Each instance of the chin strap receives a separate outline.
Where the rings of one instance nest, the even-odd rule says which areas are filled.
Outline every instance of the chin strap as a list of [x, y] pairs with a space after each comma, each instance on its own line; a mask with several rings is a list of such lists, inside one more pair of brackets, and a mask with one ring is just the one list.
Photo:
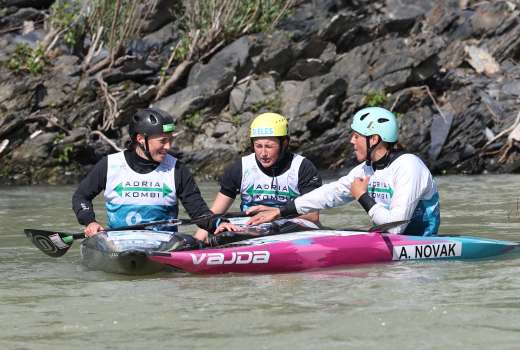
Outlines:
[[160, 162], [156, 162], [152, 157], [149, 151], [148, 138], [148, 136], [145, 136], [145, 140], [144, 144], [138, 143], [138, 147], [142, 150], [147, 160], [148, 160], [155, 163], [159, 163]]
[[372, 153], [375, 148], [376, 147], [381, 143], [381, 139], [379, 136], [378, 142], [372, 146], [370, 146], [370, 144], [369, 140], [370, 136], [365, 136], [367, 152], [366, 161], [366, 165], [371, 166], [372, 164]]

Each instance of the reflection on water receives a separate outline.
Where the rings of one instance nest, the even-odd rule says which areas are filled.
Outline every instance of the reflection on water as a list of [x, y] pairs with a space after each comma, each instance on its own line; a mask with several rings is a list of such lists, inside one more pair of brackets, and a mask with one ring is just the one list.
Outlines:
[[[0, 349], [108, 349], [177, 348], [276, 349], [286, 347], [305, 349], [385, 348], [420, 349], [515, 349], [520, 338], [519, 259], [502, 259], [466, 262], [404, 262], [359, 266], [351, 268], [290, 274], [252, 276], [246, 275], [228, 275], [208, 277], [165, 273], [142, 277], [121, 276], [86, 270], [78, 264], [79, 255], [77, 242], [62, 258], [50, 258], [33, 248], [21, 233], [23, 228], [50, 228], [62, 230], [80, 230], [70, 209], [71, 187], [14, 187], [0, 189], [0, 321], [4, 326], [0, 331]], [[441, 232], [520, 240], [520, 214], [518, 209], [520, 176], [490, 176], [474, 177], [450, 176], [437, 179], [441, 193], [442, 218]], [[322, 223], [334, 227], [369, 227], [370, 223], [359, 204], [353, 204], [322, 213]], [[206, 199], [211, 201], [217, 189], [216, 183], [203, 183], [201, 188]], [[96, 201], [98, 217], [103, 218], [101, 201]]]

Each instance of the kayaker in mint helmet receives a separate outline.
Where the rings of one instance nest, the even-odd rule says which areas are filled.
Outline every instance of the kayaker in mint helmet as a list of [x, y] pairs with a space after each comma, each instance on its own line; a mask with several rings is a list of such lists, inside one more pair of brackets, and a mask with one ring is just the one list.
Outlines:
[[351, 125], [352, 133], [350, 142], [353, 146], [355, 155], [360, 164], [339, 180], [325, 185], [307, 194], [297, 198], [280, 209], [261, 207], [253, 207], [248, 211], [252, 214], [256, 214], [248, 223], [257, 224], [270, 221], [281, 216], [306, 213], [327, 208], [336, 207], [357, 200], [367, 212], [374, 224], [379, 225], [404, 220], [409, 220], [408, 224], [395, 227], [390, 232], [427, 236], [437, 234], [440, 222], [439, 197], [436, 184], [429, 170], [416, 155], [395, 150], [394, 146], [398, 139], [398, 125], [395, 115], [386, 109], [378, 107], [367, 107], [356, 112]]
[[[238, 194], [241, 200], [241, 210], [245, 210], [253, 206], [262, 205], [270, 207], [280, 207], [299, 196], [309, 192], [321, 186], [322, 180], [316, 168], [310, 160], [289, 151], [289, 130], [287, 118], [277, 113], [268, 112], [259, 115], [251, 122], [249, 135], [251, 143], [252, 153], [238, 159], [226, 168], [220, 182], [220, 189], [210, 210], [217, 214], [223, 214], [227, 212], [233, 203]], [[319, 213], [315, 212], [304, 215], [303, 219], [315, 223], [319, 223]], [[238, 227], [226, 222], [216, 232], [227, 230], [238, 231]], [[201, 240], [206, 240], [207, 232], [200, 230], [194, 236]]]
[[[103, 157], [80, 183], [72, 198], [72, 206], [79, 223], [86, 226], [85, 233], [89, 237], [104, 230], [104, 226], [96, 221], [92, 200], [103, 190], [109, 228], [114, 228], [148, 222], [165, 220], [177, 218], [179, 199], [192, 219], [212, 214], [202, 197], [192, 175], [185, 165], [168, 153], [173, 141], [174, 121], [170, 114], [157, 108], [146, 108], [136, 112], [131, 119], [129, 129], [131, 140], [126, 150]], [[214, 230], [214, 222], [210, 220], [205, 224], [200, 224], [203, 229]], [[175, 231], [171, 226], [156, 228]]]

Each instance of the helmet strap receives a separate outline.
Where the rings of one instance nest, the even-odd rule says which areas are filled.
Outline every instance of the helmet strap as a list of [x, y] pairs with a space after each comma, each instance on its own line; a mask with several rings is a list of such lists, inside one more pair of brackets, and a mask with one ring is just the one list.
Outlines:
[[368, 136], [365, 136], [367, 152], [366, 161], [366, 165], [371, 166], [372, 164], [372, 153], [377, 146], [381, 143], [381, 137], [378, 138], [378, 142], [371, 146], [370, 145], [370, 138], [372, 135]]
[[138, 147], [142, 150], [147, 160], [157, 163], [152, 157], [149, 151], [149, 148], [148, 135], [144, 135], [145, 140], [144, 144], [138, 143]]

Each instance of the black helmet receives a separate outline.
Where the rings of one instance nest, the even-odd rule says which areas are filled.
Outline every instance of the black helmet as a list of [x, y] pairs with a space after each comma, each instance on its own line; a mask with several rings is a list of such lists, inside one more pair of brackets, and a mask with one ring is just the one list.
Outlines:
[[157, 135], [158, 134], [172, 132], [175, 130], [175, 125], [172, 116], [163, 110], [156, 108], [145, 108], [137, 111], [135, 115], [133, 116], [129, 126], [129, 132], [130, 136], [134, 141], [137, 134], [141, 134], [145, 136]]

